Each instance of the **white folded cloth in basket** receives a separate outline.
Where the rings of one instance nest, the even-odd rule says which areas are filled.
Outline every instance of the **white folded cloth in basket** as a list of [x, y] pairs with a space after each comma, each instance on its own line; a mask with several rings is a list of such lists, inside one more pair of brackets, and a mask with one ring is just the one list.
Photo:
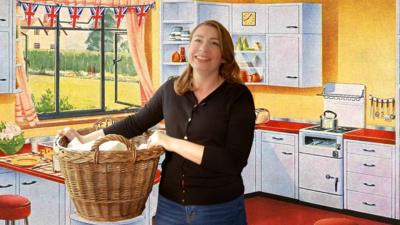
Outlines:
[[[68, 145], [67, 147], [71, 150], [80, 151], [90, 151], [95, 141], [91, 141], [83, 144], [76, 138], [74, 138]], [[118, 141], [109, 141], [100, 145], [99, 150], [102, 151], [122, 150], [127, 150], [127, 149], [126, 145]]]

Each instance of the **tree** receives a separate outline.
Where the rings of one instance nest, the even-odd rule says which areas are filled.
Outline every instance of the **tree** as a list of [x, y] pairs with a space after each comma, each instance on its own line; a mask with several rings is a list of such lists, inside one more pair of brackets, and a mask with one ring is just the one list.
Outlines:
[[[94, 51], [100, 51], [101, 32], [99, 31], [91, 31], [88, 36], [87, 41], [86, 39], [85, 44], [87, 44], [87, 50]], [[105, 52], [112, 52], [114, 49], [114, 33], [110, 31], [105, 31], [104, 34], [104, 42]], [[110, 9], [105, 9], [104, 16], [104, 27], [107, 28], [115, 27], [116, 22], [115, 21], [113, 13], [114, 12]], [[91, 25], [92, 28], [94, 28], [94, 20], [92, 20]], [[121, 39], [116, 40], [119, 42], [120, 40]]]

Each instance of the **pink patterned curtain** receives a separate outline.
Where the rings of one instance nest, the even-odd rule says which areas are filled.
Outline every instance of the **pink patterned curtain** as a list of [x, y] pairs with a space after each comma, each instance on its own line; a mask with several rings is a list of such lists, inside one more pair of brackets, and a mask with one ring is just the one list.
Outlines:
[[140, 79], [141, 99], [143, 105], [149, 100], [154, 93], [150, 76], [149, 69], [146, 59], [145, 48], [145, 40], [144, 36], [145, 32], [145, 22], [146, 20], [142, 18], [141, 24], [139, 27], [139, 22], [140, 18], [136, 14], [132, 12], [128, 12], [126, 16], [127, 28], [129, 44], [129, 47], [134, 66], [138, 74]]
[[107, 7], [125, 6], [138, 5], [149, 4], [155, 1], [156, 0], [20, 0], [24, 2], [39, 3], [55, 4], [70, 5], [75, 5], [90, 6], [94, 5], [99, 6], [109, 6]]

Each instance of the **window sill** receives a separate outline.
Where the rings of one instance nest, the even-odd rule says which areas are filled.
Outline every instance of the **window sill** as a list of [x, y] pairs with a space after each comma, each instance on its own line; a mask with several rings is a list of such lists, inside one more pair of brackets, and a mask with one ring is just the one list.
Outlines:
[[58, 119], [52, 119], [39, 121], [39, 122], [36, 126], [32, 127], [29, 126], [28, 123], [19, 124], [19, 125], [23, 130], [27, 129], [44, 128], [49, 127], [64, 126], [82, 124], [92, 124], [98, 120], [104, 117], [110, 117], [116, 120], [120, 120], [132, 114], [133, 113], [121, 113], [123, 114], [103, 115], [93, 116], [77, 117]]

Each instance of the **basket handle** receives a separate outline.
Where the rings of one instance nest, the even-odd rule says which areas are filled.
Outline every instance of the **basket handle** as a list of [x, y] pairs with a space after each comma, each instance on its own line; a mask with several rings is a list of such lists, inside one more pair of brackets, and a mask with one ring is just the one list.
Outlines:
[[98, 120], [93, 124], [93, 128], [96, 130], [102, 129], [107, 127], [115, 123], [115, 120], [111, 117], [104, 117]]
[[118, 141], [126, 145], [128, 149], [128, 151], [131, 151], [132, 153], [132, 161], [135, 162], [136, 160], [136, 149], [135, 147], [129, 140], [122, 136], [121, 135], [109, 134], [97, 140], [96, 140], [91, 149], [91, 151], [93, 151], [95, 152], [94, 157], [94, 161], [97, 165], [99, 162], [100, 151], [99, 149], [100, 145], [106, 142], [111, 141]]

